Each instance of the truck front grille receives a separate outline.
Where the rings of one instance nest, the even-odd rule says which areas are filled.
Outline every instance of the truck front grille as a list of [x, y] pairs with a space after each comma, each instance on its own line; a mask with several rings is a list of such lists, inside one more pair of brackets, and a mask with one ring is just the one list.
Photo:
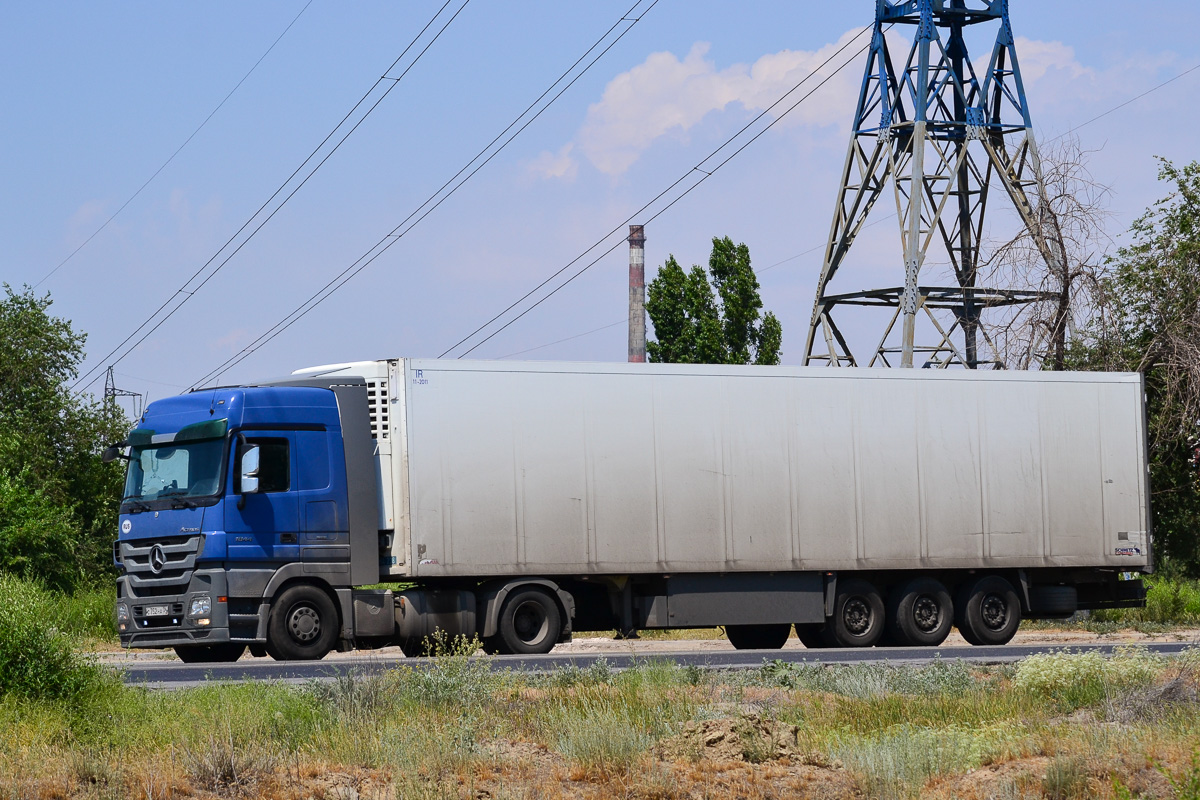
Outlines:
[[132, 597], [143, 598], [180, 594], [185, 591], [191, 579], [197, 558], [203, 547], [203, 535], [192, 535], [119, 542], [119, 561], [127, 576]]

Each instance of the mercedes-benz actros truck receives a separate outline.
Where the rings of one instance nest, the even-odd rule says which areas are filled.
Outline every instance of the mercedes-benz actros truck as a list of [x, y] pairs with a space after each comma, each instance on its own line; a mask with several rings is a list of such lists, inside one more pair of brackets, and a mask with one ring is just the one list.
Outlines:
[[151, 403], [127, 438], [105, 454], [129, 460], [114, 557], [119, 570], [116, 613], [121, 644], [134, 648], [172, 647], [184, 661], [229, 661], [249, 650], [279, 659], [319, 659], [331, 651], [399, 644], [407, 655], [420, 653], [431, 633], [479, 638], [489, 652], [543, 654], [576, 631], [722, 627], [735, 648], [779, 648], [794, 628], [806, 647], [940, 644], [954, 625], [973, 645], [1009, 642], [1023, 617], [1064, 617], [1080, 609], [1132, 606], [1145, 602], [1140, 574], [1152, 570], [1144, 390], [1139, 374], [833, 369], [741, 366], [483, 362], [399, 359], [306, 368], [280, 380], [199, 390]]

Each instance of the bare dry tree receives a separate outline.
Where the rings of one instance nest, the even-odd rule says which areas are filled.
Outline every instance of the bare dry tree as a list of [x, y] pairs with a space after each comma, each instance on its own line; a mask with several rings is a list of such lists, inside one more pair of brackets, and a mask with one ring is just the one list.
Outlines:
[[1035, 230], [1022, 226], [1012, 238], [985, 246], [978, 269], [981, 283], [1043, 293], [1054, 298], [1016, 307], [1006, 316], [993, 316], [992, 335], [1000, 359], [1010, 367], [1064, 369], [1069, 338], [1104, 314], [1102, 285], [1107, 255], [1113, 243], [1105, 228], [1111, 216], [1107, 204], [1111, 189], [1094, 178], [1087, 165], [1091, 154], [1072, 136], [1040, 144], [1043, 189], [1029, 198], [1034, 205]]

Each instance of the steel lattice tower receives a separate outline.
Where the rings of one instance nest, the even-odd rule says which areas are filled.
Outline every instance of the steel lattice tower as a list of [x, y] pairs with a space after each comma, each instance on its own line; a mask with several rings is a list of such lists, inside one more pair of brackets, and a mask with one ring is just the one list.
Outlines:
[[[868, 364], [890, 366], [898, 352], [901, 366], [912, 367], [915, 352], [927, 366], [1004, 367], [983, 319], [984, 311], [1052, 299], [1051, 294], [976, 285], [981, 237], [990, 194], [997, 189], [1012, 202], [1048, 265], [1055, 261], [1037, 218], [1044, 194], [1039, 159], [1010, 23], [1007, 0], [877, 0], [874, 30], [806, 345], [804, 364], [859, 365], [832, 316], [839, 305], [894, 308]], [[904, 286], [838, 294], [829, 289], [872, 208], [889, 187], [893, 188], [904, 259]], [[922, 264], [937, 239], [944, 245], [956, 277], [956, 286], [929, 286], [919, 283]], [[967, 51], [964, 29], [990, 23], [999, 25], [986, 69], [978, 72]], [[894, 26], [911, 26], [916, 32], [902, 68], [897, 69], [885, 33]], [[923, 311], [931, 322], [932, 342], [915, 343], [917, 316]], [[940, 323], [933, 311], [951, 311], [953, 324]]]

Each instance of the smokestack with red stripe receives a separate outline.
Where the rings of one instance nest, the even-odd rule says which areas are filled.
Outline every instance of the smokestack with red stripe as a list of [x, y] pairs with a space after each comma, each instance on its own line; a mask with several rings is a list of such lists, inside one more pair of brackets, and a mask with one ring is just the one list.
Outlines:
[[629, 319], [628, 342], [628, 363], [646, 363], [645, 278], [644, 244], [645, 240], [643, 225], [629, 225]]

